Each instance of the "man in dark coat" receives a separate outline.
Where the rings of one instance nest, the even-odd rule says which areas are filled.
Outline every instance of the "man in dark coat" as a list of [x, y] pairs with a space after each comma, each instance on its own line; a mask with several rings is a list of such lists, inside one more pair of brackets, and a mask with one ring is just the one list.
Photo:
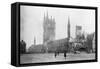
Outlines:
[[57, 55], [57, 52], [55, 52], [55, 59]]
[[66, 51], [64, 51], [64, 57], [66, 60]]

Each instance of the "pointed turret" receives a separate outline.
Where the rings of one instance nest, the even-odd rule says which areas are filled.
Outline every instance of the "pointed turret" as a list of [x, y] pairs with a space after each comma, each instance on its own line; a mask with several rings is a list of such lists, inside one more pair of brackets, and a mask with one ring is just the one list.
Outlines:
[[46, 17], [48, 20], [48, 10], [47, 13]]
[[34, 36], [34, 45], [36, 45], [36, 38]]
[[70, 20], [68, 16], [68, 38], [70, 38]]
[[45, 19], [45, 12], [44, 14], [44, 21]]

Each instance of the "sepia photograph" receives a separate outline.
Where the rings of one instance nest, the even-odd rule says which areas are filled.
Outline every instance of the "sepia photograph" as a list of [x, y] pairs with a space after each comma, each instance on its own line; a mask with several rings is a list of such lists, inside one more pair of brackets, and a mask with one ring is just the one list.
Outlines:
[[96, 16], [95, 10], [91, 9], [87, 9], [71, 8], [52, 7], [40, 6], [35, 6], [21, 5], [20, 8], [20, 47], [20, 64], [37, 63], [55, 62], [72, 61], [89, 60], [95, 60], [96, 54], [96, 48], [95, 37], [96, 33], [95, 24], [96, 20], [95, 19], [95, 14]]

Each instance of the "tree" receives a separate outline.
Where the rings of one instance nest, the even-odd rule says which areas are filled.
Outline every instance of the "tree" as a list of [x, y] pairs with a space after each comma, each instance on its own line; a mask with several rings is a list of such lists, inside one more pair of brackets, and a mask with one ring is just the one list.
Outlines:
[[92, 44], [93, 38], [93, 34], [91, 34], [87, 36], [87, 40], [86, 43], [88, 51], [89, 53], [92, 49]]
[[22, 40], [20, 43], [20, 54], [27, 52], [26, 51], [26, 45], [25, 41]]

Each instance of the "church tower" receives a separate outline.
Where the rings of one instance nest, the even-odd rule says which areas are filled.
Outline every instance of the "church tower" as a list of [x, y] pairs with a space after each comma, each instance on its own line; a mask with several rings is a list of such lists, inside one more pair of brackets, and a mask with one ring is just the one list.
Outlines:
[[48, 41], [53, 41], [55, 38], [55, 19], [51, 16], [50, 18], [48, 15], [48, 11], [46, 15], [46, 17], [44, 14], [43, 27], [43, 44], [50, 42]]

